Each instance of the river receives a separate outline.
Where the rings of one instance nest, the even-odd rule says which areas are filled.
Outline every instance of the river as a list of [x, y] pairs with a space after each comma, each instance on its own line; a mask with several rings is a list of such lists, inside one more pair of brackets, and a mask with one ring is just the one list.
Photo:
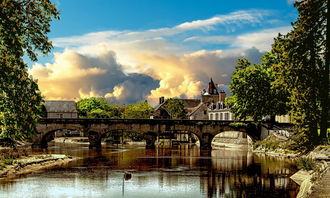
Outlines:
[[66, 144], [52, 143], [48, 149], [43, 151], [34, 151], [34, 153], [54, 153], [65, 154], [80, 157], [77, 161], [72, 162], [66, 166], [22, 177], [0, 182], [0, 198], [7, 198], [51, 198], [61, 198], [65, 197], [76, 198], [83, 198], [88, 197], [103, 198], [163, 198], [167, 197], [194, 198], [206, 197], [208, 198], [229, 197], [295, 197], [298, 191], [298, 186], [288, 178], [297, 170], [292, 160], [282, 159], [261, 155], [254, 154], [246, 149], [229, 149], [225, 148], [206, 153], [200, 154], [198, 146], [192, 145], [182, 145], [175, 148], [160, 148], [153, 150], [146, 149], [142, 147], [127, 146], [116, 148], [104, 145], [101, 150], [88, 150], [88, 145]]

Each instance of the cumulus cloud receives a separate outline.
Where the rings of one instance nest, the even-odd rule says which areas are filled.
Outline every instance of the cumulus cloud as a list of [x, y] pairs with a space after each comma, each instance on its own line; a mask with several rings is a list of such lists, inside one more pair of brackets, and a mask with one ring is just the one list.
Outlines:
[[[223, 89], [227, 91], [231, 75], [238, 58], [247, 58], [252, 62], [256, 63], [260, 61], [260, 56], [269, 48], [274, 36], [279, 32], [284, 33], [288, 31], [288, 27], [284, 27], [260, 30], [255, 32], [236, 34], [232, 36], [218, 34], [227, 30], [234, 31], [244, 25], [255, 25], [270, 20], [263, 18], [269, 15], [272, 11], [260, 10], [235, 11], [226, 15], [219, 15], [206, 19], [187, 22], [175, 26], [141, 31], [112, 31], [96, 32], [78, 36], [52, 39], [56, 47], [64, 48], [63, 52], [55, 53], [53, 63], [42, 64], [36, 64], [28, 71], [39, 80], [39, 86], [46, 99], [76, 99], [94, 96], [94, 97], [103, 96], [114, 102], [129, 104], [146, 99], [155, 104], [160, 96], [171, 97], [177, 97], [196, 98], [207, 85], [211, 77]], [[205, 50], [202, 45], [194, 47], [190, 44], [202, 44], [206, 43], [213, 44], [226, 44], [226, 49]], [[220, 29], [217, 34], [207, 34]]]
[[238, 58], [247, 58], [253, 62], [259, 62], [262, 52], [255, 48], [245, 50], [229, 50], [221, 51], [223, 50], [209, 51], [203, 50], [191, 53], [180, 55], [152, 55], [154, 56], [146, 55], [141, 55], [138, 60], [142, 63], [148, 63], [151, 69], [142, 72], [155, 78], [160, 80], [159, 87], [151, 91], [149, 98], [149, 100], [155, 101], [159, 96], [172, 97], [178, 97], [183, 94], [190, 99], [200, 95], [202, 89], [207, 87], [206, 86], [212, 76], [216, 83], [221, 84], [228, 85], [230, 81], [230, 77]]
[[[122, 67], [116, 60], [115, 53], [112, 51], [107, 51], [96, 57], [90, 57], [83, 55], [71, 50], [66, 50], [62, 53], [56, 53], [54, 57], [54, 63], [45, 65], [35, 64], [29, 72], [32, 75], [38, 78], [38, 83], [43, 95], [45, 95], [47, 99], [75, 99], [89, 97], [95, 97], [106, 96], [110, 98], [114, 101], [119, 101], [123, 103], [131, 103], [145, 99], [150, 93], [150, 91], [158, 87], [158, 81], [144, 74], [124, 74]], [[136, 93], [132, 91], [136, 89]]]

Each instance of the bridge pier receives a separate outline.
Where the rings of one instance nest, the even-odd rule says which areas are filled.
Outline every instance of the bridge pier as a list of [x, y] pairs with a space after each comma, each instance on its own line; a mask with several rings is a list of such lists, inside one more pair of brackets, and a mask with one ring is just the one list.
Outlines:
[[146, 141], [146, 149], [155, 149], [155, 142], [157, 138], [156, 134], [151, 133], [147, 133], [144, 137]]
[[89, 140], [89, 148], [101, 148], [101, 138], [99, 134], [100, 133], [93, 132], [89, 132], [88, 138]]
[[202, 136], [201, 140], [200, 141], [200, 150], [212, 150], [212, 148], [211, 144], [214, 136], [211, 134], [207, 133], [203, 133]]

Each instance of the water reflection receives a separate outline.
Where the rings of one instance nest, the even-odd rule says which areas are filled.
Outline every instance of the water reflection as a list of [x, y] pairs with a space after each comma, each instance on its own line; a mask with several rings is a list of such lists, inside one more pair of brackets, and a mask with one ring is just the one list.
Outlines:
[[[161, 148], [154, 150], [147, 150], [141, 147], [105, 148], [101, 150], [90, 150], [86, 147], [67, 147], [60, 145], [54, 145], [44, 152], [53, 153], [63, 153], [81, 157], [81, 159], [70, 164], [66, 167], [58, 169], [8, 181], [0, 181], [0, 197], [119, 197], [160, 197], [185, 197], [189, 198], [200, 197], [296, 197], [297, 187], [288, 177], [295, 172], [295, 168], [291, 160], [281, 160], [261, 155], [255, 155], [246, 150], [235, 150], [224, 148], [220, 150], [213, 150], [209, 156], [201, 156], [198, 147], [191, 145], [186, 145], [175, 148]], [[131, 178], [126, 180], [124, 176], [125, 172], [131, 174]]]

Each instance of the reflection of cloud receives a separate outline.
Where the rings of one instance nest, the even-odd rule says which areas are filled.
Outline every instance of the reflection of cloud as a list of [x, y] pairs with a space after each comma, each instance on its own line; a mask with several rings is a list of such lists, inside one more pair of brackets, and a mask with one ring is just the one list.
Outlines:
[[[145, 98], [150, 94], [150, 91], [158, 86], [158, 81], [144, 74], [125, 74], [122, 70], [121, 65], [117, 63], [115, 55], [112, 51], [104, 52], [100, 57], [90, 57], [82, 55], [70, 50], [67, 50], [62, 53], [55, 54], [55, 62], [52, 64], [47, 64], [44, 66], [37, 64], [29, 71], [32, 75], [38, 78], [39, 85], [42, 92], [46, 97], [46, 99], [69, 99], [85, 97], [110, 96], [114, 100], [126, 103], [136, 102]], [[119, 93], [119, 88], [121, 88], [121, 92]], [[133, 90], [137, 90], [137, 92], [131, 91]]]

